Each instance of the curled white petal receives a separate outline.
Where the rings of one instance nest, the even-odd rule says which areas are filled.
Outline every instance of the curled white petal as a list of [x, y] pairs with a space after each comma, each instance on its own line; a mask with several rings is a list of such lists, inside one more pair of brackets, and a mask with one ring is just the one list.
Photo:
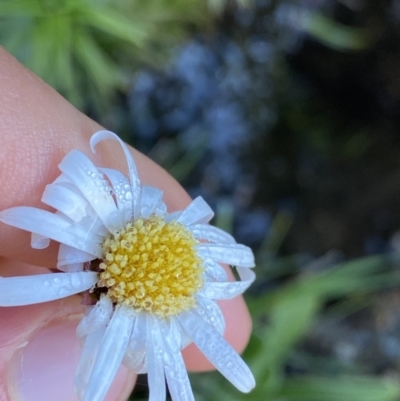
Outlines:
[[155, 207], [154, 211], [154, 215], [155, 214], [159, 216], [165, 217], [165, 216], [167, 213], [167, 207], [164, 201], [160, 200]]
[[163, 359], [165, 376], [167, 381], [170, 394], [173, 401], [195, 401], [189, 380], [186, 367], [180, 351], [180, 329], [174, 319], [170, 319], [170, 322], [162, 321], [159, 322], [162, 337], [164, 345]]
[[165, 351], [162, 337], [160, 331], [158, 319], [150, 314], [147, 314], [147, 326], [146, 339], [147, 359], [148, 381], [150, 394], [149, 395], [149, 401], [165, 401], [166, 397], [166, 391], [163, 364], [163, 355]]
[[88, 215], [88, 216], [82, 219], [78, 224], [81, 229], [86, 231], [88, 236], [92, 236], [96, 238], [103, 238], [109, 235], [109, 231], [108, 230], [104, 225], [100, 218], [96, 216], [95, 217], [91, 216]]
[[136, 373], [146, 373], [147, 371], [147, 367], [145, 368], [146, 357], [147, 353], [145, 348], [142, 349], [138, 351], [132, 351], [128, 346], [128, 348], [124, 356], [122, 363], [126, 368]]
[[255, 385], [255, 380], [250, 370], [233, 348], [228, 344], [220, 334], [216, 331], [198, 315], [192, 312], [187, 312], [178, 316], [178, 319], [182, 326], [197, 346], [210, 362], [235, 386], [242, 392], [249, 392]]
[[64, 158], [59, 165], [59, 169], [64, 173], [79, 190], [95, 211], [97, 215], [110, 232], [120, 229], [123, 225], [122, 219], [111, 193], [111, 189], [108, 183], [104, 178], [103, 175], [95, 165], [91, 161], [88, 157], [78, 150], [71, 150]]
[[6, 224], [28, 231], [35, 233], [84, 251], [100, 257], [101, 256], [100, 237], [93, 233], [89, 236], [87, 231], [71, 223], [59, 215], [42, 210], [30, 207], [15, 207], [0, 212], [0, 221]]
[[199, 295], [212, 299], [220, 300], [227, 299], [231, 299], [241, 294], [252, 284], [255, 279], [255, 273], [248, 268], [237, 268], [238, 272], [241, 279], [241, 281], [231, 282], [205, 282], [199, 292]]
[[74, 389], [75, 393], [80, 400], [83, 400], [85, 395], [86, 390], [96, 359], [98, 353], [100, 348], [102, 339], [105, 333], [106, 327], [102, 327], [97, 330], [91, 333], [86, 337], [81, 354], [79, 360], [75, 375], [74, 384]]
[[128, 166], [130, 182], [132, 193], [132, 215], [134, 218], [137, 214], [136, 210], [139, 198], [140, 192], [140, 182], [134, 160], [128, 148], [122, 140], [115, 134], [109, 131], [101, 130], [92, 135], [90, 141], [90, 145], [93, 153], [95, 153], [95, 148], [98, 143], [104, 140], [110, 139], [115, 140], [119, 143], [123, 150]]
[[0, 306], [17, 306], [33, 304], [51, 301], [73, 295], [89, 289], [97, 282], [98, 278], [97, 274], [93, 272], [77, 272], [73, 273], [56, 273], [16, 277], [0, 278]]
[[123, 305], [117, 307], [107, 328], [104, 334], [96, 360], [90, 377], [87, 386], [83, 401], [102, 401], [104, 398], [115, 376], [125, 354], [132, 331], [134, 321], [129, 307]]
[[41, 234], [32, 233], [31, 236], [31, 247], [35, 249], [44, 249], [48, 247], [50, 243], [50, 239], [47, 237], [40, 235]]
[[85, 317], [84, 316], [78, 325], [76, 331], [78, 338], [85, 336], [94, 331], [106, 326], [109, 322], [112, 316], [113, 311], [113, 307], [112, 303], [108, 297], [102, 296], [101, 298]]
[[163, 195], [163, 191], [153, 187], [147, 186], [143, 186], [141, 191], [140, 202], [139, 201], [140, 207], [140, 211], [139, 215], [143, 218], [148, 218], [152, 214], [153, 214]]
[[186, 226], [189, 226], [194, 224], [207, 223], [214, 217], [214, 213], [208, 204], [204, 200], [202, 197], [196, 197], [189, 205], [181, 214], [177, 219], [177, 222], [179, 222]]
[[58, 254], [57, 268], [63, 271], [62, 267], [66, 265], [77, 264], [88, 262], [92, 260], [96, 259], [96, 255], [91, 254], [80, 250], [65, 244], [60, 244]]
[[193, 234], [197, 239], [202, 239], [210, 241], [215, 243], [232, 244], [236, 243], [235, 239], [229, 234], [222, 230], [216, 227], [205, 224], [196, 224], [189, 227], [188, 228]]
[[58, 270], [65, 272], [82, 272], [84, 269], [84, 264], [82, 263], [75, 263], [73, 264], [68, 264], [58, 267]]
[[182, 211], [175, 211], [170, 213], [165, 216], [165, 220], [168, 224], [170, 222], [178, 219], [182, 213]]
[[90, 206], [86, 199], [82, 196], [72, 184], [57, 184], [53, 183], [46, 186], [45, 190], [42, 196], [42, 202], [61, 212], [73, 220], [78, 222], [90, 213]]
[[136, 373], [147, 373], [147, 362], [146, 339], [147, 323], [146, 316], [144, 313], [140, 313], [135, 316], [135, 321], [130, 341], [122, 363], [129, 369]]
[[250, 268], [255, 266], [254, 255], [250, 248], [240, 244], [198, 244], [197, 249], [198, 255], [203, 258], [209, 258], [213, 259], [218, 262], [229, 264], [235, 266], [246, 267]]
[[205, 272], [210, 276], [217, 281], [221, 281], [224, 282], [228, 280], [228, 278], [227, 274], [225, 270], [220, 264], [216, 262], [212, 259], [208, 258], [208, 259], [203, 260], [203, 265], [205, 268]]
[[226, 326], [224, 317], [222, 312], [220, 308], [216, 302], [210, 299], [197, 295], [196, 298], [198, 309], [197, 307], [197, 312], [201, 317], [205, 321], [211, 325], [219, 334], [223, 335], [225, 331]]
[[104, 168], [99, 169], [105, 174], [110, 181], [112, 186], [117, 206], [122, 217], [124, 223], [125, 223], [132, 219], [132, 200], [133, 196], [130, 184], [126, 177], [120, 172], [116, 170], [112, 169]]

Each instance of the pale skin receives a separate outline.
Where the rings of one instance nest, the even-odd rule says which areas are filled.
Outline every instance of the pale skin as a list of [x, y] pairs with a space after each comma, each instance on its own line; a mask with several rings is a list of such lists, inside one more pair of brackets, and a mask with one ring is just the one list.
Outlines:
[[[15, 206], [27, 205], [49, 210], [40, 200], [45, 186], [56, 178], [59, 173], [57, 165], [66, 154], [73, 149], [78, 149], [89, 155], [96, 164], [113, 168], [126, 172], [126, 166], [120, 148], [112, 142], [103, 143], [98, 146], [96, 155], [91, 155], [88, 143], [91, 135], [101, 128], [98, 124], [79, 112], [55, 91], [21, 65], [0, 47], [0, 192], [0, 210]], [[74, 334], [74, 328], [82, 313], [81, 297], [77, 295], [63, 300], [25, 307], [0, 308], [0, 401], [33, 401], [57, 396], [57, 401], [75, 401], [72, 391], [73, 372], [79, 352], [79, 346]], [[45, 273], [56, 266], [57, 243], [45, 250], [33, 250], [30, 246], [30, 234], [0, 223], [0, 277]], [[183, 188], [165, 171], [135, 149], [131, 149], [134, 156], [142, 183], [154, 186], [164, 191], [164, 198], [170, 211], [185, 208], [191, 200]], [[238, 352], [242, 351], [247, 343], [251, 327], [251, 320], [242, 297], [220, 303], [227, 322], [226, 338]], [[137, 377], [121, 368], [107, 397], [107, 401], [123, 401], [129, 396]], [[193, 345], [183, 351], [188, 370], [196, 371], [210, 370], [212, 366]], [[52, 348], [52, 335], [56, 345]], [[46, 376], [42, 383], [41, 374]]]

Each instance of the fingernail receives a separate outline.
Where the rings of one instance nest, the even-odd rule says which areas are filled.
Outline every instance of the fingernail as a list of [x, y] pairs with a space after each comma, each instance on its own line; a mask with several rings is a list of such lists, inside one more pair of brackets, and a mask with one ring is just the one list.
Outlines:
[[29, 340], [27, 345], [21, 349], [21, 353], [17, 356], [19, 363], [17, 374], [17, 380], [21, 401], [42, 401], [49, 400], [68, 401], [77, 400], [73, 393], [73, 384], [74, 370], [77, 364], [80, 352], [80, 347], [75, 335], [76, 320], [64, 319], [53, 321], [38, 332]]
[[[16, 368], [16, 379], [20, 401], [79, 401], [74, 393], [73, 386], [75, 371], [81, 351], [81, 347], [74, 332], [79, 319], [73, 318], [64, 320], [55, 320], [36, 333], [26, 346], [20, 350], [19, 355], [15, 355]], [[118, 399], [115, 394], [119, 395], [127, 380], [127, 372], [121, 368], [106, 399], [111, 401]]]

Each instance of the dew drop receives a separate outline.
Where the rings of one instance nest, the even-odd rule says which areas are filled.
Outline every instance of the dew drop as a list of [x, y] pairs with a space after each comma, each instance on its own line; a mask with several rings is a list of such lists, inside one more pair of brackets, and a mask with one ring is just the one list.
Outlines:
[[64, 287], [60, 287], [57, 292], [59, 296], [62, 296], [60, 297], [67, 295], [69, 293], [68, 288], [63, 286]]
[[70, 283], [73, 288], [75, 288], [79, 287], [79, 286], [81, 282], [80, 277], [76, 275], [72, 275], [71, 278], [71, 279]]

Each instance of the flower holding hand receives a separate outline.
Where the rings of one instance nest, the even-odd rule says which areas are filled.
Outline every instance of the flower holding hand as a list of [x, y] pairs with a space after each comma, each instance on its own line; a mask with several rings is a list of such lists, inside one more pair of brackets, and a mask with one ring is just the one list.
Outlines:
[[[2, 135], [0, 221], [25, 231], [0, 224], [1, 277], [0, 285], [0, 400], [123, 400], [130, 392], [135, 377], [119, 364], [136, 373], [148, 372], [151, 400], [165, 399], [164, 376], [175, 401], [193, 399], [185, 369], [206, 370], [212, 366], [193, 344], [185, 347], [193, 341], [211, 362], [240, 390], [248, 391], [255, 385], [250, 371], [228, 343], [240, 352], [249, 337], [250, 322], [241, 294], [254, 278], [252, 253], [246, 247], [236, 244], [229, 235], [204, 224], [212, 218], [212, 212], [201, 198], [191, 201], [179, 185], [159, 167], [137, 152], [128, 150], [120, 140], [78, 112], [56, 93], [23, 68], [4, 51], [0, 51], [0, 81], [2, 104], [0, 123]], [[230, 283], [220, 262], [236, 265], [242, 281]], [[82, 296], [73, 295], [87, 290], [84, 300], [95, 305], [86, 307], [86, 315], [82, 318]], [[82, 351], [73, 331], [80, 320], [77, 331], [83, 345]], [[121, 157], [121, 146], [125, 153], [125, 160]], [[107, 139], [107, 147], [99, 143]]]

